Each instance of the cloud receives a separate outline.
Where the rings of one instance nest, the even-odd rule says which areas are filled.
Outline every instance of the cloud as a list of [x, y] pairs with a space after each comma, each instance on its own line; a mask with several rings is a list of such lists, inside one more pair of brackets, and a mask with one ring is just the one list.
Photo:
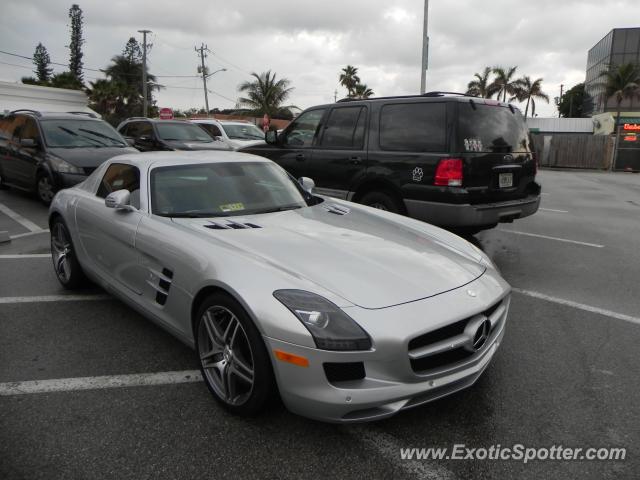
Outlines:
[[[210, 106], [233, 107], [239, 83], [250, 78], [249, 73], [270, 70], [291, 80], [295, 89], [290, 102], [303, 107], [333, 101], [335, 91], [340, 98], [346, 92], [338, 84], [339, 70], [348, 64], [357, 66], [363, 81], [379, 95], [417, 94], [420, 83], [420, 74], [423, 0], [391, 0], [376, 2], [361, 0], [338, 1], [284, 0], [230, 2], [205, 0], [108, 1], [80, 0], [85, 19], [85, 67], [104, 68], [112, 56], [119, 53], [130, 36], [140, 37], [136, 30], [148, 28], [154, 31], [150, 38], [154, 45], [149, 55], [150, 70], [166, 88], [157, 95], [159, 104], [178, 108], [199, 107], [205, 102], [201, 83], [196, 77], [169, 77], [173, 75], [195, 75], [199, 60], [193, 48], [205, 42], [212, 52], [206, 60], [211, 70], [227, 68], [210, 79], [209, 88], [215, 92], [210, 98]], [[518, 74], [544, 78], [543, 88], [551, 98], [558, 95], [561, 82], [567, 87], [584, 80], [587, 50], [612, 28], [631, 26], [640, 15], [640, 5], [630, 0], [607, 2], [588, 0], [517, 2], [505, 0], [444, 2], [430, 1], [429, 23], [430, 51], [427, 85], [430, 90], [462, 91], [475, 72], [494, 65], [518, 66]], [[53, 60], [66, 63], [68, 59], [68, 1], [4, 0], [0, 28], [0, 42], [3, 50], [30, 55], [40, 40], [47, 46]], [[0, 62], [22, 64], [25, 68], [0, 64], [0, 78], [14, 81], [30, 73], [30, 61], [0, 55]], [[554, 106], [542, 104], [538, 108], [539, 115], [555, 115]], [[99, 77], [100, 73], [85, 71], [87, 81]]]

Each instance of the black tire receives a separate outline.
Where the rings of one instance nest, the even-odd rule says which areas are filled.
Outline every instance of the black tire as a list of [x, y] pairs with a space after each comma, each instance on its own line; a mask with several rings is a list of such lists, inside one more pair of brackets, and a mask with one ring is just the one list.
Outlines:
[[35, 191], [37, 197], [43, 204], [49, 206], [56, 192], [55, 185], [51, 176], [46, 173], [41, 171], [37, 173]]
[[61, 217], [57, 217], [53, 221], [50, 228], [51, 234], [51, 248], [54, 271], [58, 280], [66, 289], [73, 290], [85, 286], [88, 281], [77, 259], [72, 241], [67, 227]]
[[[194, 335], [196, 346], [196, 352], [202, 375], [209, 390], [218, 403], [232, 413], [243, 416], [254, 416], [264, 409], [273, 399], [276, 389], [271, 360], [260, 333], [249, 316], [241, 305], [229, 295], [219, 292], [207, 296], [198, 309], [195, 321]], [[235, 382], [235, 386], [226, 388], [224, 384], [231, 385]], [[247, 378], [251, 378], [252, 384], [247, 383]], [[249, 375], [249, 366], [253, 373]]]
[[405, 208], [402, 200], [389, 192], [381, 191], [372, 191], [365, 194], [359, 199], [358, 203], [394, 213], [401, 214], [405, 214]]
[[5, 183], [4, 176], [2, 170], [0, 170], [0, 190], [5, 190], [9, 188]]

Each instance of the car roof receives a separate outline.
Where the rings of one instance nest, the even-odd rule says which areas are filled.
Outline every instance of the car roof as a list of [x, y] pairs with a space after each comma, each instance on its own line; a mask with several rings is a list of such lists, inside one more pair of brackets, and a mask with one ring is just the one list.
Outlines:
[[354, 99], [346, 98], [333, 103], [318, 105], [309, 108], [326, 108], [336, 106], [342, 106], [357, 105], [373, 103], [386, 103], [391, 100], [412, 101], [416, 103], [421, 102], [455, 102], [468, 103], [469, 101], [476, 102], [483, 102], [488, 101], [493, 102], [501, 106], [507, 107], [511, 104], [500, 101], [470, 95], [447, 92], [431, 92], [423, 95], [406, 95], [396, 96], [374, 97], [363, 99]]
[[268, 163], [272, 163], [271, 160], [255, 155], [231, 151], [221, 150], [212, 150], [208, 151], [178, 151], [156, 152], [145, 152], [120, 155], [108, 161], [110, 163], [118, 163], [126, 161], [137, 166], [142, 170], [152, 167], [163, 166], [218, 163], [246, 163], [251, 162]]

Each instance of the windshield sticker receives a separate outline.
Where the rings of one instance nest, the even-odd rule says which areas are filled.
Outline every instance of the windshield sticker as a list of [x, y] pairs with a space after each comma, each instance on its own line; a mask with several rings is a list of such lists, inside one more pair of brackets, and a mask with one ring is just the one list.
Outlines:
[[417, 182], [421, 182], [423, 177], [423, 172], [422, 168], [418, 167], [416, 167], [413, 171], [413, 180]]
[[478, 138], [465, 138], [464, 141], [464, 146], [466, 151], [480, 152], [483, 151], [483, 146], [482, 141]]
[[230, 204], [220, 205], [219, 207], [222, 212], [230, 212], [244, 210], [245, 208], [243, 204], [244, 203], [234, 203]]

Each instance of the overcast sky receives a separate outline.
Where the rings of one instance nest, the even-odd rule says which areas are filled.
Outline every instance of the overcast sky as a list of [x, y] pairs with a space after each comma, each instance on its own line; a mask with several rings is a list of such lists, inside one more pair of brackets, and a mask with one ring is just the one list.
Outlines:
[[[418, 93], [420, 85], [421, 40], [424, 0], [315, 0], [222, 1], [216, 0], [81, 0], [79, 4], [84, 13], [84, 67], [99, 69], [107, 66], [111, 57], [120, 53], [129, 36], [141, 37], [137, 30], [145, 28], [153, 31], [149, 38], [153, 46], [149, 59], [149, 69], [166, 88], [157, 94], [158, 106], [175, 108], [204, 107], [201, 79], [169, 76], [195, 76], [199, 58], [193, 47], [205, 43], [212, 52], [206, 60], [210, 71], [228, 68], [210, 78], [210, 107], [232, 108], [238, 95], [237, 86], [253, 72], [273, 71], [291, 80], [294, 90], [290, 102], [302, 108], [333, 101], [335, 89], [339, 99], [347, 93], [338, 83], [339, 70], [348, 64], [358, 67], [361, 79], [378, 95], [396, 95]], [[488, 65], [518, 66], [518, 74], [544, 78], [543, 89], [552, 99], [559, 94], [560, 84], [571, 86], [584, 80], [587, 50], [613, 28], [640, 26], [640, 4], [637, 0], [523, 1], [492, 0], [488, 2], [431, 0], [429, 15], [430, 54], [426, 90], [464, 91], [473, 74]], [[66, 64], [68, 60], [69, 29], [67, 13], [72, 2], [55, 0], [2, 0], [0, 21], [0, 50], [31, 56], [38, 41], [46, 46], [53, 61]], [[31, 73], [29, 60], [0, 54], [0, 80], [15, 81]], [[550, 104], [538, 103], [539, 116], [556, 115], [552, 100]], [[102, 75], [98, 72], [85, 71], [85, 78], [90, 81]], [[63, 71], [65, 67], [55, 66], [55, 71]]]

